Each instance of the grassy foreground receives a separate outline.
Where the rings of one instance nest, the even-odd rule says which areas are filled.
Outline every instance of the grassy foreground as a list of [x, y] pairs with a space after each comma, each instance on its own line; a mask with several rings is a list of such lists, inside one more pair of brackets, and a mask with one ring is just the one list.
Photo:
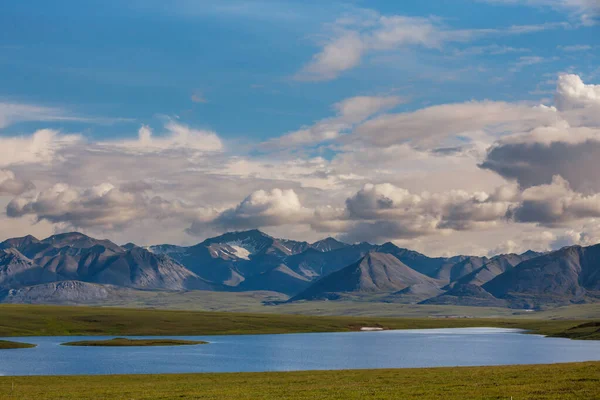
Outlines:
[[167, 339], [139, 339], [117, 338], [106, 340], [98, 340], [78, 341], [63, 343], [61, 344], [65, 346], [89, 346], [112, 347], [144, 346], [168, 346], [191, 345], [207, 344], [209, 342], [201, 341]]
[[389, 329], [416, 329], [437, 328], [482, 327], [521, 328], [530, 330], [534, 333], [578, 339], [600, 339], [600, 321], [578, 320], [501, 319], [489, 318], [398, 318], [286, 315], [210, 312], [174, 311], [143, 309], [134, 309], [24, 305], [0, 305], [0, 337], [17, 336], [59, 336], [80, 335], [137, 336], [200, 335], [289, 333], [294, 332], [329, 332], [358, 330], [362, 327], [381, 327]]
[[58, 377], [0, 377], [0, 399], [136, 399], [295, 399], [415, 399], [424, 400], [443, 399], [447, 400], [494, 399], [561, 399], [597, 399], [600, 394], [600, 362], [522, 366], [373, 370], [315, 371], [272, 373], [153, 375], [72, 376]]
[[27, 343], [17, 342], [4, 340], [0, 340], [0, 350], [7, 349], [13, 349], [28, 348], [32, 348], [36, 347], [36, 345]]

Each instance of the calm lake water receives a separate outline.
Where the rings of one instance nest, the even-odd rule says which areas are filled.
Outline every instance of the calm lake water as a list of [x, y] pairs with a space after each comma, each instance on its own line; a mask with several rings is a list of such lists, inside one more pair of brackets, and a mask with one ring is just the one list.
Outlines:
[[395, 368], [451, 366], [469, 366], [548, 363], [600, 360], [600, 341], [581, 341], [522, 334], [519, 330], [488, 328], [405, 330], [373, 332], [292, 334], [278, 335], [198, 336], [179, 336], [174, 338], [210, 341], [208, 345], [161, 347], [81, 347], [59, 346], [66, 341], [109, 338], [113, 337], [31, 337], [6, 339], [38, 344], [34, 349], [0, 350], [0, 375], [130, 374], [157, 373], [220, 372]]

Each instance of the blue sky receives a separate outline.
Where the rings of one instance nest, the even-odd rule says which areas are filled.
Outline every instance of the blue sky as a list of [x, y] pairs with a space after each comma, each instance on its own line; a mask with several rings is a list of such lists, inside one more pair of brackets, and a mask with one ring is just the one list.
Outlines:
[[600, 242], [600, 105], [600, 3], [596, 0], [335, 1], [87, 0], [24, 0], [3, 2], [0, 23], [0, 239], [30, 233], [43, 236], [62, 231], [78, 230], [120, 242], [189, 244], [226, 230], [259, 228], [278, 236], [314, 241], [328, 235], [349, 241], [393, 242], [431, 254], [492, 254], [530, 249], [545, 250], [568, 244], [587, 244]]
[[[158, 115], [177, 116], [191, 125], [217, 130], [224, 138], [246, 137], [258, 140], [276, 136], [330, 115], [330, 105], [350, 96], [395, 93], [412, 99], [403, 109], [416, 109], [423, 105], [472, 100], [537, 100], [553, 85], [547, 84], [559, 71], [571, 71], [587, 76], [597, 74], [598, 51], [565, 52], [557, 46], [600, 46], [598, 26], [553, 28], [518, 35], [494, 34], [449, 44], [443, 48], [424, 49], [416, 46], [382, 51], [364, 57], [356, 68], [344, 72], [336, 79], [317, 82], [297, 81], [294, 77], [319, 49], [319, 43], [329, 34], [327, 25], [344, 15], [356, 15], [366, 8], [384, 15], [402, 15], [414, 17], [436, 16], [443, 26], [453, 30], [474, 29], [504, 29], [516, 25], [540, 25], [565, 22], [575, 27], [578, 23], [576, 11], [560, 8], [492, 4], [474, 1], [453, 1], [404, 2], [388, 1], [332, 3], [324, 7], [317, 2], [246, 1], [240, 2], [176, 1], [166, 3], [159, 1], [62, 1], [54, 2], [26, 0], [5, 4], [0, 19], [0, 85], [5, 100], [66, 107], [86, 116], [129, 119], [131, 124], [159, 124]], [[132, 129], [124, 124], [91, 127], [87, 134], [99, 137], [126, 135]], [[521, 57], [539, 57], [544, 59], [511, 72]], [[60, 127], [66, 130], [82, 129], [79, 125], [65, 124]], [[496, 55], [485, 46], [497, 46]], [[206, 102], [191, 101], [193, 94]]]

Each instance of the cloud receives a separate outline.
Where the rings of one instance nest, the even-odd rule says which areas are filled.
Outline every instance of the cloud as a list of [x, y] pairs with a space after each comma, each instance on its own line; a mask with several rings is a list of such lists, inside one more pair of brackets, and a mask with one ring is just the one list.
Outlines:
[[596, 0], [481, 0], [491, 3], [506, 4], [548, 7], [567, 12], [571, 15], [579, 18], [584, 25], [594, 25], [594, 18], [600, 14], [600, 3]]
[[291, 148], [300, 145], [308, 145], [338, 138], [339, 135], [350, 130], [352, 127], [374, 115], [392, 108], [404, 101], [401, 97], [395, 96], [356, 96], [344, 100], [333, 105], [333, 108], [336, 112], [336, 116], [318, 121], [315, 124], [270, 140], [261, 145], [265, 149]]
[[459, 190], [435, 193], [425, 192], [418, 194], [412, 193], [407, 190], [388, 183], [368, 184], [346, 200], [345, 209], [327, 214], [319, 213], [313, 224], [318, 229], [325, 230], [334, 227], [341, 230], [342, 237], [350, 241], [378, 241], [408, 239], [455, 231], [489, 228], [504, 220], [508, 208], [515, 199], [515, 189], [510, 187], [500, 188], [490, 194], [483, 192], [470, 193]]
[[0, 169], [0, 196], [5, 195], [19, 195], [27, 191], [35, 189], [35, 187], [32, 182], [17, 179], [12, 171]]
[[555, 100], [557, 107], [561, 110], [568, 110], [580, 108], [594, 107], [592, 106], [600, 107], [600, 85], [585, 84], [578, 75], [570, 74], [561, 74], [558, 79]]
[[568, 222], [588, 218], [596, 218], [600, 217], [600, 194], [596, 194], [587, 196], [573, 191], [570, 187], [568, 182], [559, 176], [555, 176], [550, 184], [531, 187], [525, 190], [521, 195], [521, 201], [517, 206], [509, 209], [508, 216], [518, 222], [526, 222], [537, 223], [544, 226], [561, 226]]
[[550, 114], [555, 114], [556, 118], [555, 122], [538, 120], [538, 127], [522, 130], [499, 139], [489, 149], [480, 167], [493, 171], [510, 180], [515, 180], [524, 188], [541, 185], [549, 184], [556, 174], [567, 180], [574, 190], [587, 193], [600, 191], [600, 178], [595, 173], [600, 155], [600, 85], [584, 84], [578, 75], [561, 75], [558, 80], [555, 98], [556, 110], [545, 108]]
[[574, 52], [587, 51], [592, 49], [592, 46], [588, 45], [561, 45], [557, 46], [557, 48], [563, 51], [568, 52]]
[[103, 144], [107, 146], [114, 146], [130, 150], [134, 152], [147, 153], [157, 152], [174, 149], [185, 149], [195, 151], [199, 151], [214, 152], [223, 150], [223, 143], [215, 132], [203, 130], [194, 129], [182, 124], [177, 123], [172, 120], [166, 123], [165, 127], [167, 134], [163, 136], [158, 136], [154, 135], [150, 127], [144, 125], [138, 130], [138, 140], [104, 142]]
[[59, 107], [51, 107], [29, 104], [5, 102], [0, 102], [0, 129], [5, 128], [13, 124], [21, 122], [37, 121], [50, 122], [83, 122], [103, 124], [111, 124], [117, 122], [131, 122], [131, 119], [123, 118], [88, 117], [76, 115], [69, 111]]
[[441, 50], [447, 43], [457, 43], [471, 41], [475, 39], [492, 35], [515, 35], [565, 27], [567, 23], [550, 23], [538, 25], [516, 25], [501, 29], [452, 29], [444, 25], [439, 17], [430, 17], [426, 18], [397, 15], [382, 15], [372, 10], [361, 10], [360, 12], [340, 18], [328, 26], [330, 32], [328, 38], [323, 41], [321, 51], [314, 55], [311, 61], [302, 68], [295, 76], [296, 80], [311, 81], [319, 81], [335, 79], [343, 72], [358, 66], [363, 58], [370, 53], [389, 51], [409, 47], [418, 47]]
[[525, 67], [534, 65], [546, 62], [549, 60], [545, 58], [538, 56], [521, 56], [518, 60], [510, 70], [511, 72], [515, 72], [519, 71]]
[[176, 201], [169, 201], [157, 196], [151, 197], [142, 192], [123, 191], [109, 183], [103, 183], [86, 189], [78, 189], [65, 184], [57, 184], [32, 196], [23, 196], [14, 198], [7, 206], [6, 213], [11, 218], [17, 218], [29, 215], [33, 216], [39, 221], [45, 220], [52, 223], [57, 223], [76, 228], [90, 228], [117, 229], [142, 219], [162, 219], [181, 215], [192, 216], [196, 212], [184, 204]]
[[206, 103], [208, 102], [204, 95], [199, 91], [194, 91], [191, 96], [191, 101], [195, 103]]
[[388, 114], [372, 119], [357, 127], [354, 134], [349, 140], [361, 142], [371, 146], [382, 147], [409, 142], [416, 146], [437, 146], [445, 140], [452, 139], [455, 144], [464, 144], [487, 135], [497, 135], [507, 132], [528, 130], [541, 124], [550, 124], [557, 120], [556, 114], [551, 109], [503, 102], [485, 101], [473, 101], [464, 103], [437, 105], [412, 112], [395, 114]]
[[48, 163], [54, 160], [60, 150], [78, 143], [83, 139], [78, 135], [62, 135], [58, 131], [47, 129], [37, 130], [32, 136], [0, 137], [0, 167], [17, 164], [40, 163]]
[[[600, 190], [600, 178], [596, 172], [600, 155], [600, 130], [585, 128], [553, 127], [535, 129], [532, 133], [542, 138], [538, 141], [528, 133], [508, 141], [501, 141], [493, 146], [488, 153], [481, 167], [495, 172], [508, 179], [515, 180], [524, 188], [550, 183], [554, 175], [559, 175], [568, 181], [574, 189], [584, 192], [594, 192]], [[583, 140], [576, 141], [577, 136]], [[543, 137], [546, 132], [548, 138]]]
[[18, 122], [33, 121], [80, 121], [86, 119], [69, 115], [65, 110], [58, 108], [16, 103], [0, 102], [0, 129]]
[[[235, 207], [225, 210], [212, 221], [212, 224], [216, 225], [225, 229], [250, 228], [275, 226], [298, 223], [310, 216], [311, 212], [309, 209], [303, 207], [297, 194], [291, 189], [283, 190], [277, 188], [269, 191], [261, 190], [257, 190], [251, 194]], [[193, 225], [191, 231], [195, 230]]]

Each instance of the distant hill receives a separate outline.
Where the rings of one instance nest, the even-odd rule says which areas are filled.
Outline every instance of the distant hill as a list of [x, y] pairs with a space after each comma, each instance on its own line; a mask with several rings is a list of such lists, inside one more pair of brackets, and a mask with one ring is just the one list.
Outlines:
[[457, 284], [449, 290], [444, 293], [421, 302], [420, 304], [452, 305], [469, 306], [503, 307], [507, 306], [506, 301], [496, 298], [486, 291], [480, 286], [472, 284]]
[[389, 293], [398, 291], [413, 285], [422, 284], [437, 284], [432, 278], [426, 276], [407, 266], [391, 254], [370, 252], [357, 262], [329, 275], [313, 284], [309, 288], [292, 298], [292, 301], [301, 300], [323, 299], [336, 298], [339, 293]]

